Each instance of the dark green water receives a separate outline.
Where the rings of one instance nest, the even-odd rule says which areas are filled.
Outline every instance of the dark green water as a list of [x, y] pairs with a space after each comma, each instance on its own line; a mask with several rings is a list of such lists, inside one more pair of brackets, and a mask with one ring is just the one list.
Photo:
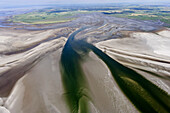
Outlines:
[[170, 96], [164, 91], [159, 88], [155, 85], [153, 84], [141, 75], [117, 62], [110, 57], [94, 46], [86, 42], [82, 41], [76, 41], [74, 40], [74, 36], [79, 32], [83, 30], [85, 28], [82, 28], [75, 32], [71, 35], [70, 36], [63, 50], [61, 58], [61, 70], [63, 83], [65, 90], [65, 95], [70, 111], [70, 112], [75, 113], [88, 113], [88, 103], [89, 99], [87, 83], [82, 69], [81, 66], [81, 55], [76, 52], [76, 50], [85, 52], [90, 50], [94, 52], [99, 58], [103, 60], [103, 62], [107, 65], [111, 72], [113, 77], [118, 85], [126, 96], [136, 107], [139, 111], [146, 113], [168, 113], [170, 110]]
[[165, 92], [149, 81], [141, 75], [130, 69], [122, 65], [114, 60], [97, 48], [92, 45], [89, 44], [88, 47], [100, 58], [104, 61], [110, 70], [114, 79], [115, 79], [117, 83], [121, 89], [124, 93], [129, 99], [141, 112], [148, 113], [160, 112], [161, 113], [168, 113], [170, 110], [170, 96]]
[[72, 48], [72, 42], [74, 38], [75, 35], [83, 29], [81, 29], [71, 34], [67, 42], [66, 43], [64, 48], [62, 52], [61, 59], [61, 69], [63, 84], [65, 89], [65, 93], [64, 95], [68, 104], [69, 108], [71, 113], [78, 113], [78, 111], [81, 113], [88, 113], [88, 98], [87, 91], [88, 89], [86, 85], [86, 81], [84, 77], [84, 74], [80, 65], [81, 60], [81, 56]]

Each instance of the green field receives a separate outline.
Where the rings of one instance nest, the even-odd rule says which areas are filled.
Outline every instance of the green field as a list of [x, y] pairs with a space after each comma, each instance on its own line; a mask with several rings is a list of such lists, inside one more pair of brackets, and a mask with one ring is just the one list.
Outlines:
[[46, 12], [36, 11], [38, 12], [33, 12], [25, 14], [13, 16], [12, 21], [15, 22], [29, 24], [47, 24], [52, 23], [65, 22], [70, 21], [75, 19], [75, 18], [71, 16], [73, 16], [80, 13], [87, 13], [84, 11], [79, 11], [59, 12], [55, 13], [57, 12], [44, 11]]
[[141, 20], [147, 20], [160, 21], [166, 23], [166, 26], [169, 27], [170, 27], [170, 8], [168, 7], [162, 7], [164, 6], [160, 7], [156, 6], [155, 7], [147, 6], [129, 6], [127, 7], [118, 9], [120, 10], [103, 11], [104, 14], [114, 16], [116, 17], [127, 18]]
[[24, 14], [18, 15], [12, 17], [11, 21], [15, 22], [31, 24], [44, 24], [62, 22], [66, 22], [75, 19], [75, 17], [74, 16], [78, 14], [96, 12], [100, 12], [107, 15], [118, 17], [136, 19], [143, 20], [147, 20], [160, 21], [166, 23], [165, 26], [170, 27], [170, 7], [166, 6], [148, 6], [130, 5], [126, 5], [124, 6], [100, 6], [96, 7], [94, 6], [86, 7], [80, 8], [82, 7], [60, 8], [52, 8], [42, 9], [37, 11]]

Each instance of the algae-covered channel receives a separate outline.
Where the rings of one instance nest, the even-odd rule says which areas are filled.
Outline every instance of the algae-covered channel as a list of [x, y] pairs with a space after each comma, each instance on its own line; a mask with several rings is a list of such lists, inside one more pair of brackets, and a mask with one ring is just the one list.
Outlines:
[[156, 112], [163, 113], [168, 113], [170, 110], [170, 95], [169, 95], [164, 91], [139, 74], [133, 70], [124, 66], [113, 59], [91, 44], [88, 43], [83, 41], [78, 41], [74, 40], [75, 35], [85, 29], [83, 28], [78, 30], [71, 34], [67, 42], [66, 43], [61, 56], [61, 64], [60, 69], [61, 67], [62, 80], [64, 87], [65, 91], [64, 95], [65, 97], [71, 113], [87, 113], [89, 112], [88, 105], [88, 101], [92, 101], [93, 99], [89, 97], [88, 92], [88, 84], [85, 78], [83, 71], [81, 67], [81, 55], [75, 50], [77, 49], [80, 51], [85, 51], [85, 49], [92, 51], [105, 63], [111, 72], [113, 77], [118, 85], [122, 91], [126, 96], [134, 105], [140, 112], [149, 113], [158, 113]]

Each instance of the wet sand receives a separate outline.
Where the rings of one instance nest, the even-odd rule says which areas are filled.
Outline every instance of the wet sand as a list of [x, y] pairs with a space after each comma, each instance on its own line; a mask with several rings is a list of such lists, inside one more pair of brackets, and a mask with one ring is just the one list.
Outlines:
[[97, 43], [96, 46], [98, 47], [107, 54], [114, 59], [119, 62], [131, 68], [145, 76], [145, 77], [164, 90], [169, 94], [170, 94], [170, 84], [169, 80], [170, 76], [170, 60], [169, 51], [168, 51], [170, 48], [169, 43], [170, 45], [170, 39], [169, 35], [170, 31], [168, 30], [164, 30], [156, 33], [142, 32], [133, 32], [127, 37], [119, 39], [114, 39], [101, 42]]
[[[0, 54], [0, 97], [2, 98], [2, 102], [0, 110], [6, 110], [6, 113], [21, 113], [21, 111], [24, 113], [45, 113], [49, 112], [54, 113], [58, 112], [67, 113], [69, 112], [67, 104], [64, 97], [64, 89], [60, 67], [61, 52], [70, 33], [76, 30], [68, 27], [67, 27], [66, 28], [37, 31], [16, 30], [11, 29], [7, 32], [4, 28], [1, 30], [0, 41], [1, 45]], [[143, 75], [150, 81], [169, 94], [170, 90], [169, 76], [170, 70], [170, 58], [167, 49], [169, 49], [169, 29], [155, 33], [147, 32], [129, 32], [127, 37], [102, 41], [101, 42], [94, 44], [112, 58], [124, 65], [134, 70]], [[120, 89], [105, 63], [100, 59], [91, 51], [89, 57], [84, 58], [84, 62], [80, 63], [85, 75], [89, 94], [92, 99], [89, 99], [88, 103], [89, 107], [89, 111], [95, 113], [118, 112], [136, 113], [139, 112]], [[154, 76], [155, 73], [162, 77], [162, 78]], [[161, 44], [167, 47], [162, 48]]]

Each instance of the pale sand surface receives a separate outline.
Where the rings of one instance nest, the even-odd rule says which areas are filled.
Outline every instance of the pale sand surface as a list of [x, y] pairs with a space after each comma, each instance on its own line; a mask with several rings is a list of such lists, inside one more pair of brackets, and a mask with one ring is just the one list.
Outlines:
[[132, 66], [138, 68], [148, 69], [159, 73], [159, 72], [163, 74], [164, 75], [169, 76], [170, 74], [170, 58], [169, 54], [170, 46], [170, 38], [166, 38], [169, 36], [168, 34], [170, 31], [166, 34], [167, 37], [163, 36], [165, 37], [152, 33], [147, 32], [138, 32], [132, 33], [131, 32], [130, 37], [114, 39], [109, 40], [97, 43], [96, 46], [103, 50], [104, 51], [113, 58], [127, 65]]
[[[0, 45], [3, 46], [0, 50], [1, 53], [0, 58], [1, 62], [0, 63], [0, 91], [1, 99], [0, 103], [1, 105], [0, 109], [1, 113], [38, 113], [57, 112], [60, 107], [61, 111], [68, 110], [65, 108], [64, 110], [60, 104], [62, 99], [61, 97], [55, 98], [60, 93], [62, 93], [61, 88], [61, 81], [56, 74], [59, 73], [59, 68], [58, 64], [61, 51], [66, 41], [66, 38], [61, 36], [65, 36], [69, 35], [72, 29], [66, 28], [51, 30], [41, 31], [32, 31], [4, 30], [0, 30], [1, 34], [0, 39], [1, 37]], [[14, 51], [23, 50], [26, 49], [26, 51], [20, 52], [17, 55]], [[3, 55], [3, 53], [7, 53], [10, 52], [14, 52], [15, 54], [7, 55]], [[55, 55], [46, 56], [55, 51]], [[43, 41], [54, 37], [54, 39], [46, 41]], [[60, 105], [56, 108], [56, 104]], [[28, 48], [33, 46], [33, 48]], [[54, 78], [54, 76], [57, 77], [58, 78]], [[43, 59], [43, 61], [40, 60]]]
[[[64, 92], [60, 73], [59, 64], [61, 49], [47, 55], [36, 65], [17, 82], [14, 88], [8, 98], [5, 102], [4, 106], [12, 113], [69, 113], [67, 106], [64, 99]], [[90, 57], [88, 57], [82, 65], [90, 89], [89, 94], [90, 92], [91, 100], [89, 101], [90, 111], [93, 113], [101, 113], [120, 112], [135, 113], [139, 112], [135, 108], [121, 91], [112, 77], [110, 72], [107, 67], [97, 56], [90, 52]]]
[[[10, 91], [14, 84], [7, 84], [10, 86], [7, 86], [3, 87], [3, 91], [1, 88], [1, 93], [2, 97], [7, 96], [7, 100], [3, 101], [3, 105], [4, 107], [0, 109], [0, 110], [4, 110], [5, 108], [10, 111], [10, 113], [45, 113], [49, 112], [52, 113], [56, 113], [60, 108], [64, 113], [67, 108], [63, 109], [62, 101], [62, 89], [60, 75], [58, 75], [59, 71], [59, 61], [61, 53], [61, 49], [64, 45], [66, 41], [65, 38], [61, 38], [43, 43], [33, 49], [26, 52], [15, 55], [9, 56], [5, 56], [1, 57], [1, 68], [8, 67], [10, 67], [8, 69], [4, 70], [2, 69], [1, 73], [5, 73], [1, 75], [4, 79], [3, 80], [1, 76], [1, 87], [2, 89], [2, 84], [6, 84], [8, 79], [14, 81], [11, 83], [14, 83], [19, 79], [15, 86], [12, 90], [9, 96], [5, 94]], [[31, 66], [29, 65], [34, 66], [30, 71]], [[52, 54], [49, 53], [53, 52], [53, 51], [56, 51]], [[3, 111], [5, 112], [3, 113], [8, 113], [8, 112]], [[51, 54], [49, 56], [46, 54]], [[41, 60], [40, 64], [38, 62]], [[8, 76], [7, 80], [5, 78]], [[9, 64], [10, 65], [5, 65], [5, 64]], [[57, 97], [57, 95], [61, 95]], [[58, 105], [57, 109], [56, 105]]]
[[13, 53], [17, 53], [19, 51], [25, 50], [25, 52], [27, 48], [31, 48], [48, 39], [53, 38], [59, 38], [63, 36], [66, 37], [73, 31], [73, 28], [64, 27], [64, 28], [48, 30], [34, 31], [20, 30], [16, 30], [2, 29], [1, 27], [0, 32], [0, 53], [4, 53], [7, 54], [12, 52]]
[[[140, 73], [149, 80], [164, 90], [169, 94], [170, 94], [170, 84], [169, 80], [170, 72], [170, 52], [169, 54], [170, 46], [170, 40], [169, 35], [170, 31], [166, 30], [165, 31], [161, 31], [156, 34], [155, 33], [143, 32], [135, 32], [130, 34], [130, 37], [123, 38], [117, 39], [113, 39], [97, 43], [96, 46], [103, 50], [103, 51], [114, 59], [131, 68]], [[163, 77], [165, 77], [165, 79], [161, 79], [145, 72], [136, 69], [141, 69], [155, 73]], [[163, 33], [164, 36], [158, 35], [159, 33]]]
[[164, 31], [157, 32], [158, 34], [165, 37], [170, 38], [170, 28], [167, 28], [167, 30], [162, 30]]
[[152, 48], [154, 53], [161, 55], [167, 56], [170, 57], [170, 50], [169, 52], [170, 48], [170, 31], [162, 31], [157, 33], [160, 35], [158, 35], [154, 33], [134, 33], [133, 32], [132, 37], [136, 38], [140, 38], [146, 40], [146, 44]]
[[18, 81], [12, 92], [5, 103], [5, 105], [11, 112], [12, 113], [20, 113], [21, 110], [22, 112], [23, 113], [60, 113], [61, 111], [67, 113], [68, 111], [66, 110], [68, 110], [63, 97], [63, 90], [61, 77], [59, 69], [59, 64], [61, 49], [58, 50], [48, 55], [44, 58], [32, 69], [22, 78]]
[[[12, 79], [15, 86], [13, 87], [14, 84], [8, 84], [10, 86], [5, 86], [1, 92], [1, 97], [6, 97], [1, 104], [3, 107], [0, 108], [5, 113], [65, 113], [69, 113], [67, 104], [64, 97], [64, 91], [63, 87], [60, 73], [59, 64], [62, 48], [67, 40], [63, 37], [57, 39], [43, 43], [34, 48], [22, 53], [10, 55], [2, 55], [0, 59], [2, 62], [0, 63], [1, 67], [1, 76], [4, 76], [5, 79], [1, 79], [1, 85], [6, 82], [5, 78], [8, 76], [11, 81]], [[135, 108], [128, 100], [123, 94], [119, 94], [121, 92], [118, 86], [117, 86], [105, 64], [92, 53], [91, 53], [86, 62], [82, 64], [88, 83], [89, 87], [89, 92], [91, 96], [91, 100], [89, 102], [90, 111], [94, 113], [99, 113], [116, 111], [125, 111], [131, 113], [131, 111], [138, 112]], [[15, 75], [11, 76], [13, 72]], [[19, 73], [17, 72], [21, 72], [21, 76]], [[5, 92], [9, 92], [9, 94]]]
[[[24, 73], [26, 72], [36, 64], [44, 55], [49, 53], [53, 51], [63, 47], [65, 42], [65, 38], [58, 38], [60, 39], [55, 39], [55, 40], [44, 43], [38, 46], [33, 49], [26, 52], [24, 52], [20, 54], [7, 56], [3, 56], [1, 59], [1, 60], [1, 75], [0, 83], [1, 89], [0, 88], [1, 96], [7, 96], [10, 90], [18, 79], [23, 76]], [[2, 69], [5, 68], [4, 70]], [[9, 79], [6, 79], [7, 78]]]
[[[67, 104], [64, 98], [64, 91], [59, 67], [61, 52], [66, 41], [66, 38], [62, 37], [46, 42], [41, 43], [37, 46], [27, 51], [21, 53], [9, 55], [0, 55], [0, 72], [1, 76], [0, 83], [0, 92], [1, 96], [0, 101], [0, 112], [5, 113], [69, 113]], [[166, 50], [169, 46], [169, 30], [161, 31], [156, 34], [147, 32], [136, 32], [129, 35], [129, 37], [109, 40], [100, 42], [95, 45], [105, 52], [114, 59], [129, 67], [133, 69], [142, 75], [165, 91], [170, 94], [170, 84], [168, 80], [161, 79], [138, 69], [142, 69], [157, 73], [164, 77], [169, 77], [170, 69], [170, 58], [168, 53]], [[93, 113], [108, 113], [115, 112], [138, 113], [138, 111], [122, 92], [113, 78], [109, 70], [105, 64], [92, 52], [90, 52], [89, 57], [85, 58], [82, 63], [82, 67], [84, 71], [87, 81], [91, 98], [89, 102], [90, 110]], [[52, 36], [47, 36], [48, 32], [49, 34], [58, 30], [52, 31], [44, 31], [44, 34], [38, 35], [40, 33], [35, 33], [36, 37], [44, 37], [30, 42], [28, 37], [28, 42], [24, 42], [30, 44], [40, 42], [45, 39]], [[7, 47], [8, 43], [6, 43], [8, 39], [15, 36], [7, 37], [3, 35], [3, 39], [0, 43], [4, 43], [4, 48], [0, 51], [6, 51], [5, 47]], [[18, 50], [17, 46], [14, 46], [14, 49], [9, 49], [12, 51]], [[164, 48], [155, 45], [164, 45], [168, 47]], [[22, 45], [23, 44], [17, 44], [21, 47], [26, 47]]]
[[102, 60], [99, 59], [95, 54], [91, 52], [90, 55], [91, 56], [87, 58], [83, 64], [83, 68], [89, 85], [91, 93], [92, 93], [91, 96], [94, 103], [94, 104], [100, 112], [101, 113], [116, 113], [120, 112], [133, 113], [139, 113], [133, 105], [122, 92], [113, 78], [110, 71], [109, 70]]

